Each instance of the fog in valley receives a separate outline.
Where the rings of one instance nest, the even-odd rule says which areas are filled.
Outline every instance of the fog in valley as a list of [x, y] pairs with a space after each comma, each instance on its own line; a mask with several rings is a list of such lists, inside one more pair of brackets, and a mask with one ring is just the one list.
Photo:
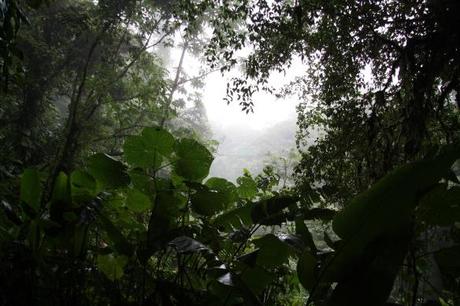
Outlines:
[[[238, 100], [227, 104], [225, 100], [227, 84], [232, 77], [240, 73], [238, 67], [224, 74], [219, 71], [214, 71], [208, 74], [209, 68], [202, 58], [202, 54], [193, 54], [187, 51], [185, 54], [182, 73], [184, 78], [192, 78], [203, 75], [205, 76], [196, 78], [201, 81], [203, 86], [195, 90], [200, 96], [206, 111], [206, 117], [210, 130], [210, 138], [217, 142], [217, 149], [210, 171], [209, 177], [222, 177], [234, 182], [243, 173], [243, 169], [247, 169], [251, 174], [256, 175], [260, 173], [266, 165], [276, 165], [285, 159], [289, 160], [289, 173], [295, 164], [293, 153], [297, 152], [295, 141], [297, 115], [296, 110], [299, 100], [295, 95], [279, 98], [274, 95], [263, 91], [253, 95], [254, 108], [253, 112], [244, 112]], [[273, 73], [268, 85], [279, 90], [292, 81], [305, 70], [305, 65], [296, 57], [292, 66], [282, 73]], [[163, 61], [167, 63], [168, 71], [172, 77], [176, 73], [182, 50], [180, 37], [176, 37], [176, 47], [171, 49], [163, 49], [161, 53]], [[187, 83], [186, 88], [193, 90]]]

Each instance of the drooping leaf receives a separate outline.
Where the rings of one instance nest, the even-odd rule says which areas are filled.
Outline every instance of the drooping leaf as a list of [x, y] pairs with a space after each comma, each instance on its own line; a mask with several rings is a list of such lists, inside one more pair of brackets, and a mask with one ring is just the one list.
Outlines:
[[218, 226], [223, 227], [227, 231], [235, 229], [239, 229], [246, 226], [253, 224], [251, 216], [252, 203], [247, 203], [242, 206], [225, 212], [222, 214], [217, 216], [212, 222], [214, 224]]
[[70, 186], [68, 177], [64, 172], [60, 172], [57, 177], [54, 184], [51, 198], [51, 202], [58, 203], [69, 203], [70, 201], [71, 196], [70, 191]]
[[57, 177], [54, 183], [53, 189], [50, 202], [50, 216], [52, 220], [61, 223], [65, 221], [68, 222], [72, 222], [76, 220], [76, 215], [74, 220], [70, 220], [66, 214], [67, 213], [72, 213], [68, 210], [72, 209], [71, 192], [70, 182], [68, 177], [64, 172], [60, 172]]
[[127, 198], [126, 200], [127, 206], [135, 212], [141, 213], [146, 211], [152, 208], [152, 204], [149, 197], [147, 195], [136, 189], [130, 189], [127, 194]]
[[123, 276], [124, 272], [124, 268], [128, 261], [128, 258], [124, 256], [116, 256], [113, 254], [109, 254], [105, 255], [97, 255], [97, 267], [106, 277], [112, 281], [118, 280]]
[[304, 251], [299, 258], [297, 265], [297, 274], [300, 282], [305, 289], [309, 291], [314, 287], [317, 281], [316, 272], [317, 259], [310, 252]]
[[341, 238], [346, 239], [357, 236], [358, 231], [363, 241], [368, 241], [380, 234], [384, 232], [397, 231], [400, 226], [406, 223], [417, 203], [417, 195], [422, 191], [434, 185], [449, 171], [452, 164], [460, 155], [460, 150], [455, 147], [448, 147], [445, 152], [434, 160], [417, 162], [403, 166], [391, 172], [371, 187], [368, 191], [364, 192], [356, 197], [341, 211], [335, 217], [333, 223], [333, 229]]
[[210, 249], [206, 246], [200, 242], [196, 240], [186, 236], [181, 236], [172, 240], [169, 244], [171, 246], [175, 249], [177, 253], [183, 254], [186, 253], [194, 253], [204, 251], [209, 251]]
[[305, 245], [309, 248], [312, 253], [316, 254], [318, 250], [314, 242], [313, 237], [311, 233], [305, 224], [304, 219], [299, 217], [295, 219], [295, 227], [296, 235], [298, 235], [303, 241]]
[[175, 173], [190, 181], [200, 181], [208, 175], [213, 158], [212, 154], [202, 145], [195, 140], [191, 139], [182, 139], [176, 143], [175, 150], [177, 158], [174, 165], [174, 169]]
[[[400, 233], [381, 237], [368, 246], [359, 258], [360, 260], [356, 264], [352, 261], [342, 262], [342, 265], [348, 265], [351, 269], [346, 276], [339, 279], [330, 296], [327, 301], [327, 305], [334, 306], [352, 306], [385, 305], [392, 290], [397, 276], [406, 257], [411, 239], [411, 229], [409, 224], [407, 227], [401, 229]], [[337, 257], [340, 260], [346, 257]], [[338, 248], [337, 252], [341, 251]], [[326, 262], [325, 265], [330, 263]], [[332, 262], [330, 264], [336, 264]]]
[[276, 235], [278, 239], [286, 244], [291, 247], [291, 249], [295, 250], [296, 252], [300, 252], [304, 250], [306, 246], [302, 238], [299, 236], [291, 234], [280, 233]]
[[21, 201], [33, 209], [33, 211], [37, 212], [39, 208], [40, 204], [41, 196], [42, 189], [39, 175], [37, 170], [33, 169], [26, 169], [22, 175], [21, 179], [20, 196]]
[[88, 171], [98, 182], [102, 188], [116, 188], [123, 187], [128, 185], [130, 181], [128, 174], [126, 172], [126, 167], [120, 162], [108, 155], [99, 153], [90, 157], [88, 163]]
[[[333, 221], [333, 229], [343, 241], [331, 259], [320, 274], [329, 281], [338, 281], [351, 274], [362, 261], [362, 257], [369, 252], [369, 248], [379, 248], [379, 244], [374, 241], [383, 237], [394, 240], [405, 235], [410, 223], [412, 214], [418, 202], [418, 196], [432, 186], [436, 185], [460, 154], [459, 150], [454, 147], [449, 147], [439, 156], [432, 160], [427, 160], [406, 165], [392, 171], [366, 191], [356, 197], [341, 211], [335, 217]], [[399, 244], [394, 243], [391, 247], [395, 256], [387, 256], [387, 260], [395, 260], [387, 266], [394, 267], [402, 263], [396, 262], [403, 259], [406, 253], [400, 251], [407, 249], [407, 239], [399, 239], [403, 242]], [[389, 279], [395, 275], [393, 270], [387, 273]], [[385, 288], [389, 287], [387, 279], [385, 283]]]
[[[260, 201], [253, 206], [251, 213], [251, 217], [254, 223], [258, 223], [265, 222], [262, 224], [267, 224], [265, 221], [273, 217], [276, 217], [276, 214], [281, 212], [281, 211], [289, 206], [294, 204], [298, 201], [298, 197], [288, 196], [276, 196], [269, 199], [263, 200]], [[283, 215], [281, 221], [286, 219]]]
[[254, 241], [254, 243], [259, 250], [257, 258], [257, 264], [264, 267], [269, 268], [274, 268], [279, 266], [288, 261], [289, 256], [291, 253], [290, 247], [273, 234], [268, 234]]

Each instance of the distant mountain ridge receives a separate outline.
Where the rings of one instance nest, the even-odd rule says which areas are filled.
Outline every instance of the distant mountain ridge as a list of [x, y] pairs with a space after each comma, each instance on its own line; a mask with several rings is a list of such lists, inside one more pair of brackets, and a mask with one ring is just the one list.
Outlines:
[[243, 169], [246, 168], [253, 174], [257, 174], [262, 171], [269, 154], [282, 156], [295, 146], [296, 121], [294, 117], [289, 119], [275, 124], [269, 128], [262, 130], [243, 128], [237, 125], [221, 127], [213, 127], [214, 139], [219, 142], [219, 147], [212, 166], [210, 175], [213, 176], [223, 177], [229, 180], [233, 181], [242, 174]]

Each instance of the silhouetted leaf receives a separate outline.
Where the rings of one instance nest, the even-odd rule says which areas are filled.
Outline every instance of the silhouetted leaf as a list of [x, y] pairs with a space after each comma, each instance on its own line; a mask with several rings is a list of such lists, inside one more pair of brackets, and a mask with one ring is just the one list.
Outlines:
[[300, 282], [305, 289], [309, 291], [314, 287], [317, 281], [316, 274], [316, 268], [317, 260], [310, 252], [306, 251], [300, 255], [297, 265], [297, 274]]
[[306, 225], [302, 218], [296, 218], [295, 222], [295, 226], [296, 234], [297, 235], [302, 239], [304, 243], [310, 250], [310, 252], [312, 252], [316, 254], [317, 250], [317, 248], [314, 242], [312, 235]]
[[241, 280], [247, 288], [249, 288], [255, 295], [259, 294], [275, 279], [275, 275], [269, 272], [263, 268], [258, 266], [252, 267], [243, 267], [240, 276]]
[[202, 251], [207, 250], [205, 251], [210, 251], [210, 249], [200, 242], [189, 237], [185, 236], [181, 236], [172, 240], [169, 244], [171, 246], [179, 253], [193, 253]]
[[206, 187], [199, 190], [191, 196], [191, 203], [193, 211], [201, 215], [207, 216], [211, 216], [223, 211], [227, 207], [228, 203], [228, 194], [220, 192], [215, 190], [211, 190]]
[[332, 220], [337, 213], [337, 211], [335, 210], [323, 208], [313, 208], [311, 209], [307, 209], [303, 212], [304, 220], [317, 220], [328, 221]]
[[126, 167], [120, 162], [114, 159], [108, 155], [99, 153], [90, 157], [88, 163], [88, 171], [98, 182], [101, 185], [105, 188], [116, 188], [123, 187], [128, 185], [130, 181], [129, 177], [126, 172]]
[[223, 227], [227, 231], [234, 229], [239, 229], [243, 227], [251, 225], [252, 223], [251, 215], [252, 203], [247, 203], [242, 206], [225, 212], [215, 218], [212, 222], [214, 225]]
[[236, 201], [238, 197], [236, 187], [234, 184], [222, 178], [213, 177], [213, 178], [208, 179], [205, 184], [207, 186], [212, 190], [218, 191], [220, 193], [224, 196], [225, 200], [226, 203], [229, 204]]
[[[443, 176], [460, 154], [459, 150], [454, 147], [448, 147], [440, 156], [433, 160], [427, 160], [406, 165], [392, 171], [366, 191], [356, 197], [341, 211], [335, 217], [333, 221], [333, 228], [339, 237], [343, 239], [343, 243], [329, 263], [324, 266], [322, 274], [324, 278], [330, 281], [337, 281], [349, 274], [353, 273], [354, 267], [359, 264], [370, 244], [377, 249], [379, 244], [374, 241], [379, 237], [400, 237], [404, 235], [411, 220], [412, 213], [418, 202], [418, 197], [420, 193], [425, 191], [436, 184]], [[393, 244], [393, 248], [400, 247], [392, 251], [397, 255], [403, 249], [407, 247], [403, 242], [399, 245]], [[387, 256], [388, 260], [392, 259], [397, 260], [404, 258], [404, 253], [400, 256]], [[394, 265], [400, 264], [396, 262]]]
[[259, 250], [257, 260], [257, 264], [264, 267], [269, 268], [274, 268], [279, 266], [288, 261], [288, 258], [291, 253], [291, 251], [288, 245], [284, 243], [278, 238], [272, 234], [268, 234], [254, 241], [254, 243]]
[[[276, 217], [275, 214], [279, 213], [285, 208], [296, 203], [299, 199], [297, 197], [289, 196], [276, 196], [269, 199], [258, 201], [253, 207], [251, 213], [251, 217], [254, 223], [258, 223], [263, 222], [267, 220], [272, 217]], [[285, 216], [281, 215], [281, 220], [286, 220]]]

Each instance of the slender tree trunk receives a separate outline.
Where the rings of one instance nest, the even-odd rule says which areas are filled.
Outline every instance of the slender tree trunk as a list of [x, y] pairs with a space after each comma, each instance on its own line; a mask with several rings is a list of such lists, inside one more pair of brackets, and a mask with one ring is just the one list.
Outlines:
[[162, 127], [164, 126], [169, 117], [169, 112], [174, 98], [174, 94], [177, 90], [180, 84], [180, 76], [182, 71], [183, 63], [188, 46], [189, 41], [187, 37], [184, 43], [181, 54], [175, 77], [167, 100], [164, 106], [163, 111], [163, 116], [161, 120], [160, 125]]

